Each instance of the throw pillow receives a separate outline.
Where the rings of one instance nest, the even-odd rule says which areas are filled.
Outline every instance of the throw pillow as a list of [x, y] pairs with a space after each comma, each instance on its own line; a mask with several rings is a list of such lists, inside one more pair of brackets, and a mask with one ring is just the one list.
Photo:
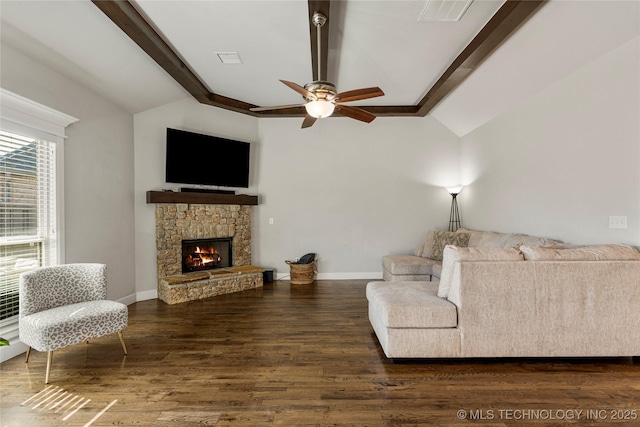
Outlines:
[[464, 261], [522, 261], [524, 256], [516, 249], [465, 247], [459, 247], [452, 245], [448, 245], [444, 250], [441, 276], [437, 296], [443, 298], [448, 298], [449, 291], [452, 281], [454, 263]]
[[430, 257], [432, 251], [434, 240], [434, 231], [429, 231], [426, 238], [422, 251], [421, 256], [428, 258]]
[[[423, 243], [419, 246], [415, 248], [414, 253], [415, 256], [422, 257], [424, 252], [424, 248], [426, 244], [429, 240], [429, 234], [431, 233], [428, 233], [424, 243]], [[432, 241], [432, 236], [431, 239]]]
[[467, 233], [436, 231], [433, 234], [433, 245], [429, 257], [434, 260], [441, 261], [443, 260], [443, 251], [447, 245], [454, 245], [460, 247], [467, 247], [470, 235]]
[[614, 244], [605, 244], [603, 245], [593, 245], [574, 248], [562, 249], [553, 247], [521, 246], [520, 250], [524, 255], [525, 260], [538, 261], [591, 261], [614, 260], [640, 260], [640, 252], [634, 248], [629, 246]]
[[472, 230], [464, 228], [460, 228], [455, 232], [460, 233], [467, 233], [470, 235], [468, 244], [467, 246], [477, 247], [478, 245], [479, 240], [482, 236], [483, 232], [481, 231]]

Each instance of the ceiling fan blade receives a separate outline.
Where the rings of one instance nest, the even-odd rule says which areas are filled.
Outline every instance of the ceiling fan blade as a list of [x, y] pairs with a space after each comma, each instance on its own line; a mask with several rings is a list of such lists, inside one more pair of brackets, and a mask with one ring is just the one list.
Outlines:
[[288, 81], [280, 79], [281, 82], [287, 86], [300, 94], [306, 99], [313, 99], [313, 100], [317, 99], [315, 95], [311, 92], [307, 90], [303, 87], [293, 82]]
[[336, 104], [335, 109], [341, 115], [361, 121], [369, 123], [374, 120], [376, 116], [366, 111], [356, 107], [346, 106], [347, 105]]
[[307, 114], [304, 120], [303, 121], [301, 128], [306, 128], [310, 127], [314, 124], [317, 119], [317, 118], [314, 117]]
[[305, 105], [303, 104], [293, 104], [289, 105], [272, 106], [262, 107], [257, 107], [251, 108], [248, 110], [256, 112], [273, 110], [284, 109], [299, 107], [303, 107]]
[[339, 93], [335, 96], [339, 102], [346, 102], [359, 100], [372, 98], [386, 95], [379, 87], [369, 87], [371, 88], [366, 88], [358, 89]]

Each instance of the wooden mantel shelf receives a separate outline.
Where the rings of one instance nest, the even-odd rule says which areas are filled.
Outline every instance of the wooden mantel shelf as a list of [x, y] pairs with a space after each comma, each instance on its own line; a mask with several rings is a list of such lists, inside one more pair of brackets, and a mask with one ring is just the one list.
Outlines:
[[160, 191], [147, 191], [146, 200], [148, 204], [157, 203], [177, 203], [200, 204], [215, 204], [238, 205], [258, 205], [258, 196], [210, 193], [204, 192], [182, 192]]

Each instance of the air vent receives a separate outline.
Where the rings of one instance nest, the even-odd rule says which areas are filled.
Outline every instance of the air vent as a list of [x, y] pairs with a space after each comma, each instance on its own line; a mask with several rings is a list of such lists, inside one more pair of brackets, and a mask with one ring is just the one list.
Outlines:
[[473, 1], [474, 0], [428, 0], [425, 5], [417, 21], [426, 22], [452, 22], [459, 21]]
[[220, 60], [223, 64], [241, 64], [243, 63], [238, 53], [236, 52], [216, 52], [216, 54]]

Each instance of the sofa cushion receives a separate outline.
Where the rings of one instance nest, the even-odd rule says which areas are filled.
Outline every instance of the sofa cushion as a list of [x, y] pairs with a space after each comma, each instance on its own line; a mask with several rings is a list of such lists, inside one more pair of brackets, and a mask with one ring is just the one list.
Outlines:
[[501, 233], [486, 231], [477, 231], [460, 228], [456, 232], [467, 233], [470, 235], [469, 241], [467, 246], [472, 247], [503, 248], [517, 248], [522, 245], [537, 246], [547, 246], [559, 243], [558, 241], [542, 237], [531, 236], [524, 234]]
[[[441, 276], [442, 268], [442, 264], [434, 264], [432, 268], [432, 276], [435, 278], [440, 278]], [[434, 280], [433, 277], [432, 280]]]
[[516, 249], [465, 247], [461, 248], [453, 245], [448, 245], [444, 251], [442, 270], [437, 295], [442, 298], [448, 298], [449, 290], [452, 280], [454, 263], [464, 261], [522, 261], [524, 256]]
[[391, 273], [387, 270], [383, 268], [382, 280], [390, 282], [411, 281], [432, 281], [432, 275], [428, 274], [407, 274], [395, 275]]
[[504, 248], [518, 248], [522, 245], [535, 246], [549, 246], [561, 243], [558, 241], [542, 237], [531, 236], [523, 234], [509, 234], [504, 243]]
[[435, 231], [433, 234], [433, 244], [429, 258], [435, 260], [442, 261], [442, 256], [444, 248], [448, 245], [455, 245], [459, 247], [466, 247], [468, 244], [470, 235], [467, 233], [450, 232], [440, 231]]
[[455, 305], [444, 299], [437, 297], [437, 283], [414, 281], [410, 282], [369, 282], [366, 289], [366, 295], [375, 312], [379, 314], [380, 320], [385, 327], [394, 328], [453, 328], [457, 326], [457, 310]]
[[627, 245], [609, 244], [603, 245], [594, 245], [564, 249], [552, 247], [521, 246], [520, 249], [523, 254], [525, 260], [538, 261], [591, 261], [616, 260], [620, 261], [629, 260], [640, 260], [640, 252], [634, 248]]
[[472, 247], [488, 247], [503, 248], [508, 235], [503, 233], [498, 233], [486, 231], [478, 231], [465, 229], [461, 228], [456, 231], [458, 233], [465, 233], [469, 234], [469, 240], [467, 246]]
[[434, 236], [435, 231], [431, 229], [427, 234], [424, 244], [419, 256], [422, 256], [426, 258], [429, 258], [431, 254], [433, 248]]
[[431, 260], [427, 258], [410, 255], [386, 255], [382, 257], [382, 263], [383, 269], [395, 275], [432, 275], [432, 266], [435, 264], [440, 264], [440, 261]]
[[38, 351], [47, 351], [54, 350], [120, 331], [127, 327], [128, 317], [128, 310], [127, 306], [119, 302], [107, 300], [96, 300], [61, 306], [24, 316], [19, 318], [20, 339], [26, 344]]

